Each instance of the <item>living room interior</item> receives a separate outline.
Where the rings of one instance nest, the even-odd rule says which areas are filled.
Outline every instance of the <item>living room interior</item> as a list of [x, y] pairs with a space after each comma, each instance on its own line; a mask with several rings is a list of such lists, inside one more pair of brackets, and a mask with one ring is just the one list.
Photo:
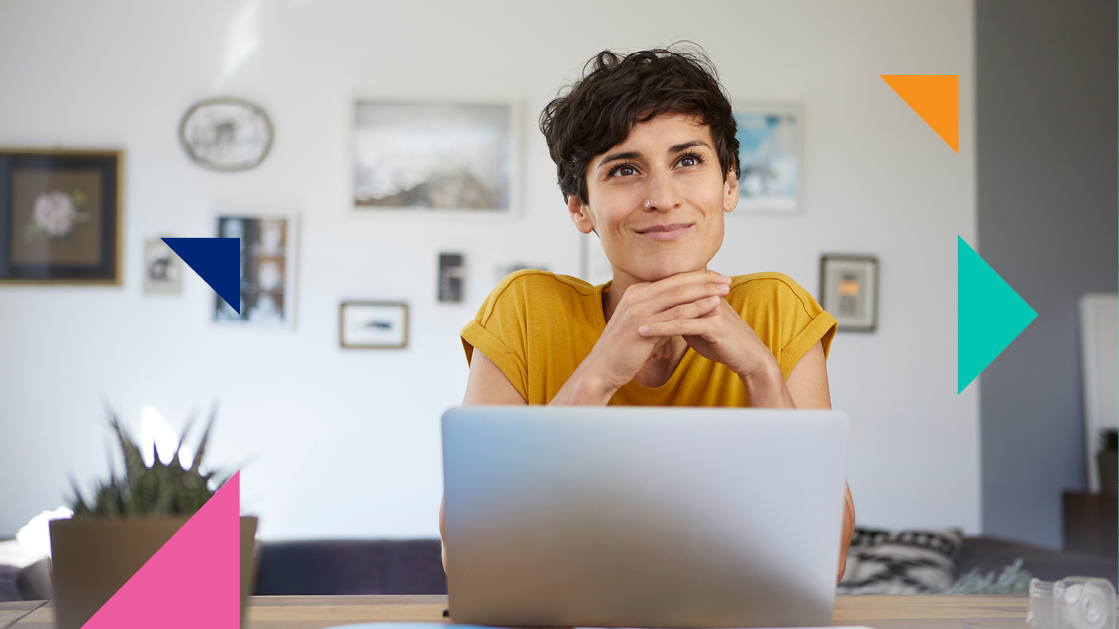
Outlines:
[[[776, 107], [798, 115], [798, 189], [791, 206], [758, 210], [742, 206], [726, 218], [726, 242], [711, 266], [727, 275], [780, 270], [821, 299], [823, 257], [852, 256], [876, 261], [874, 326], [837, 332], [827, 361], [833, 407], [851, 416], [848, 475], [859, 528], [872, 532], [959, 530], [951, 576], [996, 573], [1013, 564], [1049, 581], [1076, 573], [1116, 580], [1115, 478], [1091, 480], [1100, 436], [1087, 431], [1081, 296], [1116, 294], [1119, 247], [1115, 3], [1023, 0], [721, 2], [632, 6], [591, 3], [373, 3], [308, 0], [166, 3], [0, 0], [0, 147], [49, 151], [103, 149], [122, 153], [117, 282], [0, 280], [0, 538], [4, 549], [33, 517], [60, 507], [107, 476], [115, 451], [107, 408], [137, 437], [181, 433], [192, 416], [216, 416], [204, 456], [224, 476], [240, 469], [242, 513], [258, 516], [262, 552], [258, 594], [445, 593], [438, 553], [438, 515], [442, 486], [440, 416], [462, 402], [468, 370], [458, 332], [508, 270], [532, 267], [589, 279], [595, 245], [572, 227], [537, 120], [540, 111], [601, 49], [636, 50], [692, 41], [710, 55], [736, 107]], [[510, 150], [504, 190], [486, 209], [432, 209], [361, 201], [363, 124], [401, 104], [502, 106]], [[258, 319], [229, 320], [210, 286], [184, 265], [178, 291], [147, 290], [152, 240], [220, 236], [229, 217], [255, 217], [236, 229], [267, 229], [268, 219], [284, 224], [283, 300]], [[963, 238], [1037, 313], [1037, 318], [967, 387], [957, 392], [957, 238]], [[230, 97], [264, 114], [270, 139], [257, 163], [237, 170], [206, 167], [185, 131], [194, 105]], [[955, 152], [881, 79], [881, 75], [959, 75], [959, 145]], [[392, 343], [347, 342], [346, 317], [374, 307], [400, 331]], [[0, 601], [44, 592], [16, 576], [40, 557], [23, 556], [0, 570]], [[1113, 401], [1119, 384], [1113, 377], [1093, 393]]]

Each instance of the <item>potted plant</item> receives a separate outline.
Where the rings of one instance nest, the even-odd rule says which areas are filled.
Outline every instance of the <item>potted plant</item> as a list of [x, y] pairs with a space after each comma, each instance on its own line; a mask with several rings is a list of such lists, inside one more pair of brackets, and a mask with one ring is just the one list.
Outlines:
[[[213, 495], [224, 480], [218, 480], [214, 471], [203, 474], [200, 468], [214, 416], [212, 412], [189, 469], [180, 463], [179, 452], [193, 422], [188, 422], [170, 463], [164, 465], [155, 451], [151, 467], [144, 464], [140, 448], [110, 409], [109, 419], [124, 457], [124, 477], [117, 477], [110, 460], [110, 479], [99, 483], [91, 500], [86, 503], [75, 481], [71, 518], [50, 521], [55, 618], [58, 629], [80, 629], [179, 529]], [[243, 622], [246, 601], [255, 582], [254, 539], [258, 518], [242, 516], [240, 525], [241, 613]]]
[[1119, 431], [1113, 429], [1101, 430], [1102, 449], [1096, 454], [1101, 489], [1104, 494], [1116, 495], [1119, 485]]

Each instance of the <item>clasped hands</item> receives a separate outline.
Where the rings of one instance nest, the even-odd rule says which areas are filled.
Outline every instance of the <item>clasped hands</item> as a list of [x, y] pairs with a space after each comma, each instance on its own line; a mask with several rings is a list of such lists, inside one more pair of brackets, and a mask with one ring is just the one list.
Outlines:
[[743, 379], [749, 389], [749, 381], [779, 376], [780, 369], [770, 350], [725, 299], [730, 289], [731, 279], [713, 271], [704, 270], [677, 274], [657, 281], [633, 284], [622, 296], [589, 358], [601, 367], [599, 372], [611, 389], [616, 390], [633, 379], [650, 359], [672, 357], [672, 338], [680, 336], [701, 356], [726, 365]]

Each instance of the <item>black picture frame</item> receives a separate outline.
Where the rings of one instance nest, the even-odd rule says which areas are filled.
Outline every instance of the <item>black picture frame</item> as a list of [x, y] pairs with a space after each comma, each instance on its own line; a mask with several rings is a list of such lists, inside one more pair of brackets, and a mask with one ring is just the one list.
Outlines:
[[[117, 150], [0, 149], [0, 284], [107, 285], [122, 285], [123, 186], [124, 152]], [[40, 213], [41, 200], [45, 209], [55, 208], [53, 212]], [[63, 199], [64, 203], [48, 203], [53, 199]], [[79, 202], [78, 193], [87, 188], [88, 196], [83, 192]], [[45, 216], [53, 216], [54, 220], [41, 220]]]

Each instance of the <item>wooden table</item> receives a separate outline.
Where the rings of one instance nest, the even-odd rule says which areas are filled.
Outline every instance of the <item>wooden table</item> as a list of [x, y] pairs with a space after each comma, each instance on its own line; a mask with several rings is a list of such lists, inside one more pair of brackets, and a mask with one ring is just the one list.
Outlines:
[[[921, 596], [841, 596], [836, 599], [833, 625], [864, 625], [878, 629], [1024, 628], [1029, 598], [1021, 596], [948, 595], [925, 595]], [[336, 625], [391, 621], [450, 622], [442, 614], [447, 605], [447, 596], [259, 596], [251, 598], [248, 629], [319, 629]], [[53, 609], [48, 601], [29, 601], [13, 603], [0, 603], [0, 629], [53, 629]]]

